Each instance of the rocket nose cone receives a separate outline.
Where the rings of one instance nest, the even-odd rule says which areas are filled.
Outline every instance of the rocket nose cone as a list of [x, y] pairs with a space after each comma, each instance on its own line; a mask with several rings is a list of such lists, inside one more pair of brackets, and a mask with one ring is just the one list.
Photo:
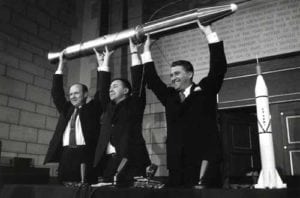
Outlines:
[[239, 7], [235, 4], [230, 4], [231, 9], [234, 13], [237, 9]]

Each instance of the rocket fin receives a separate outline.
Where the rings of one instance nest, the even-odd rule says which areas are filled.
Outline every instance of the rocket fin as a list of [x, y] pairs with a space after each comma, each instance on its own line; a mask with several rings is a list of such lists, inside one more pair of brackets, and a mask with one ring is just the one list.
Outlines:
[[273, 188], [286, 188], [286, 184], [282, 182], [282, 181], [276, 169], [264, 170], [262, 169], [259, 176], [257, 184], [254, 185], [254, 187], [259, 189], [268, 188], [272, 189]]

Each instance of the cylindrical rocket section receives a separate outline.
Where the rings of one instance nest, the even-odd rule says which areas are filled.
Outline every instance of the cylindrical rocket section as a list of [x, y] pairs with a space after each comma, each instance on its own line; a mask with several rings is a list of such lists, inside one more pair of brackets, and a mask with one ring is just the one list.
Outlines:
[[[237, 5], [231, 4], [232, 5], [219, 6], [200, 9], [195, 9], [177, 14], [157, 20], [152, 21], [143, 25], [116, 33], [103, 36], [96, 39], [81, 43], [70, 46], [64, 49], [65, 51], [64, 55], [66, 59], [72, 59], [80, 57], [89, 55], [93, 53], [93, 48], [101, 49], [107, 46], [110, 48], [115, 48], [128, 43], [129, 37], [138, 42], [142, 40], [140, 39], [145, 36], [145, 34], [155, 35], [157, 33], [163, 32], [172, 29], [188, 25], [189, 24], [197, 22], [199, 19], [202, 24], [206, 25], [220, 19], [233, 13], [237, 9]], [[48, 53], [48, 59], [51, 62], [58, 60], [60, 52], [54, 53]]]
[[270, 168], [275, 169], [275, 163], [271, 163], [271, 162], [275, 162], [274, 155], [273, 141], [272, 137], [271, 118], [269, 107], [268, 91], [264, 80], [262, 76], [263, 75], [258, 75], [256, 82], [255, 90], [256, 102], [257, 117], [260, 147], [261, 149], [260, 154], [261, 152], [261, 160], [267, 163], [262, 163], [262, 169], [266, 169]]
[[[139, 35], [138, 28], [135, 29], [131, 28], [133, 29], [129, 29], [116, 33], [103, 36], [96, 39], [81, 43], [70, 46], [64, 49], [65, 50], [64, 55], [65, 58], [70, 60], [76, 58], [85, 56], [93, 54], [93, 49], [96, 48], [96, 49], [103, 48], [107, 46], [110, 48], [115, 48], [124, 44], [124, 43], [128, 43], [128, 39], [130, 38], [139, 39]], [[49, 53], [48, 56], [48, 61], [49, 59], [51, 63], [52, 62], [58, 59], [59, 57], [60, 52], [55, 52], [57, 53]]]
[[257, 77], [255, 89], [256, 105], [258, 121], [258, 125], [259, 133], [265, 133], [270, 132], [272, 131], [270, 122], [271, 118], [270, 113], [269, 106], [268, 91], [264, 80], [261, 74]]
[[161, 32], [187, 25], [197, 22], [199, 20], [203, 25], [207, 25], [213, 22], [223, 18], [231, 14], [238, 9], [236, 4], [231, 4], [229, 5], [220, 6], [198, 9], [200, 8], [198, 8], [177, 14], [157, 20], [146, 23], [142, 26], [142, 30], [144, 34], [148, 34], [152, 35]]

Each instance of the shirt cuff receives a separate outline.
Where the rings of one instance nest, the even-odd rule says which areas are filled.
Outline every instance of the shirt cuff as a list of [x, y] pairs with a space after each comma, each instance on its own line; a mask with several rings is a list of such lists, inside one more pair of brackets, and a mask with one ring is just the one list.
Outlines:
[[151, 57], [151, 52], [147, 51], [145, 53], [144, 51], [141, 55], [142, 63], [144, 64], [149, 62], [153, 62], [152, 55]]
[[131, 65], [134, 66], [141, 65], [141, 62], [137, 54], [131, 54]]
[[103, 66], [103, 64], [101, 67], [97, 67], [97, 69], [99, 72], [102, 71], [109, 72], [110, 70], [111, 69], [107, 66]]
[[215, 43], [220, 41], [216, 32], [211, 32], [213, 33], [208, 34], [206, 37], [208, 41], [208, 43]]

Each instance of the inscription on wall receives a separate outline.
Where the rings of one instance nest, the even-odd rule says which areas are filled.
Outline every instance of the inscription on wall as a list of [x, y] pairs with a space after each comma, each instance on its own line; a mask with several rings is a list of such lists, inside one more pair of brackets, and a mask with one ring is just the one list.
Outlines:
[[[217, 22], [212, 25], [213, 29], [216, 30], [219, 36], [224, 42], [226, 55], [228, 63], [230, 63], [254, 59], [256, 55], [263, 57], [298, 51], [300, 50], [300, 0], [274, 0], [272, 1], [254, 1], [240, 6], [236, 13]], [[173, 60], [184, 59], [191, 61], [194, 66], [196, 71], [195, 80], [196, 81], [206, 75], [208, 67], [208, 49], [206, 40], [199, 29], [195, 29], [160, 38], [153, 46], [153, 55], [159, 74], [169, 74], [169, 65]]]

